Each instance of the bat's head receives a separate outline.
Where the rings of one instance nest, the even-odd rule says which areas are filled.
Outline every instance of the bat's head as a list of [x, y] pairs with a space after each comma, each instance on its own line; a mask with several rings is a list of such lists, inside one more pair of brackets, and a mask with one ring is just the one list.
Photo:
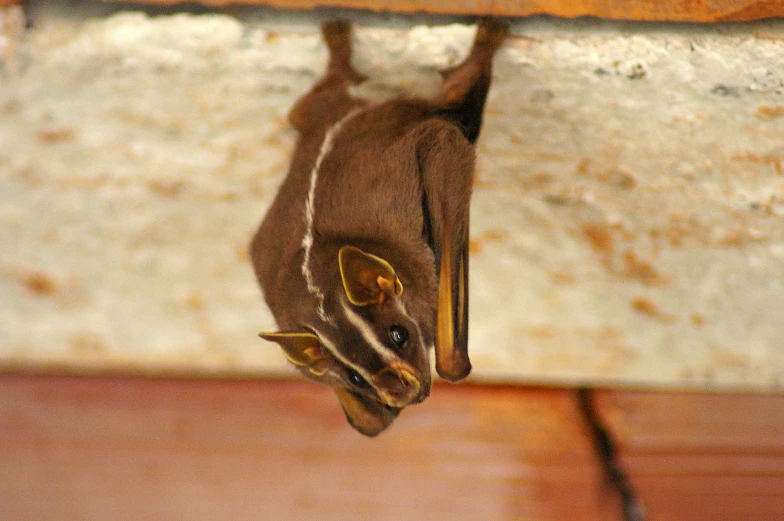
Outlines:
[[403, 407], [424, 400], [430, 392], [431, 380], [428, 346], [434, 337], [425, 330], [432, 327], [432, 321], [425, 324], [410, 314], [402, 297], [405, 290], [392, 265], [383, 259], [352, 246], [342, 246], [338, 254], [339, 281], [335, 284], [333, 293], [325, 295], [325, 308], [320, 318], [315, 316], [301, 325], [302, 331], [262, 333], [260, 337], [279, 343], [288, 358], [308, 379], [333, 387], [351, 426], [366, 435], [374, 436], [390, 425]]

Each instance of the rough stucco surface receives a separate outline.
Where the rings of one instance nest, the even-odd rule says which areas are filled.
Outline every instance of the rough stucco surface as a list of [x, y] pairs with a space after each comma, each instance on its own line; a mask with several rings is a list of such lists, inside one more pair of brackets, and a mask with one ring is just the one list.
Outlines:
[[[779, 26], [640, 30], [539, 22], [516, 22], [513, 36], [498, 56], [479, 153], [472, 219], [471, 347], [476, 379], [522, 382], [605, 383], [683, 387], [778, 389], [784, 384], [784, 47]], [[18, 72], [3, 70], [0, 80], [0, 368], [212, 374], [289, 374], [280, 349], [255, 337], [258, 331], [274, 327], [250, 268], [246, 247], [285, 173], [295, 134], [284, 121], [288, 108], [319, 74], [327, 57], [314, 24], [243, 23], [220, 15], [158, 17], [130, 13], [85, 22], [51, 19], [25, 34], [17, 56]], [[466, 52], [474, 33], [471, 26], [359, 27], [356, 33], [356, 67], [372, 77], [362, 92], [381, 97], [404, 89], [431, 92], [438, 83], [437, 69], [455, 64]]]

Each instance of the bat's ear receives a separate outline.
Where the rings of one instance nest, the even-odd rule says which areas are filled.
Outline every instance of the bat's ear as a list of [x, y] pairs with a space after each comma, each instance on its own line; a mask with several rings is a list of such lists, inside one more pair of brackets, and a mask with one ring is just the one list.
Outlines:
[[273, 333], [260, 333], [259, 336], [266, 340], [278, 343], [283, 350], [287, 358], [295, 365], [300, 366], [307, 367], [311, 374], [316, 376], [320, 376], [324, 374], [332, 363], [332, 356], [321, 347], [318, 337], [312, 333], [294, 332], [277, 332]]
[[340, 249], [338, 256], [341, 277], [344, 289], [348, 299], [353, 305], [360, 306], [382, 303], [388, 293], [393, 292], [399, 296], [403, 290], [402, 284], [397, 277], [393, 268], [386, 260], [365, 252], [353, 246], [345, 246]]
[[377, 435], [387, 428], [395, 419], [399, 415], [400, 409], [385, 406], [355, 394], [350, 391], [336, 386], [334, 390], [340, 402], [346, 416], [347, 420], [352, 427], [364, 435], [372, 437]]

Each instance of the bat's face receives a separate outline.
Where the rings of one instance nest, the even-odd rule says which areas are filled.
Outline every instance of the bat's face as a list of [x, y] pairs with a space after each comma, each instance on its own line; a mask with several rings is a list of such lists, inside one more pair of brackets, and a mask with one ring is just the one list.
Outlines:
[[428, 396], [431, 384], [427, 339], [434, 336], [422, 331], [420, 321], [410, 315], [401, 297], [404, 289], [392, 266], [384, 260], [352, 246], [345, 246], [339, 251], [338, 260], [341, 279], [333, 295], [328, 295], [320, 318], [312, 318], [306, 323], [301, 324], [303, 331], [296, 332], [261, 334], [263, 338], [279, 343], [287, 356], [308, 379], [333, 387], [351, 425], [363, 434], [374, 436], [390, 425], [403, 407], [421, 401]]

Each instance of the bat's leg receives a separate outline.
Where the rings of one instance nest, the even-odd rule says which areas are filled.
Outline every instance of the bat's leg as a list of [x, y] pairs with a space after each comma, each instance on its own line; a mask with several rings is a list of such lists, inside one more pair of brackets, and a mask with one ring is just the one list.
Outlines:
[[473, 179], [475, 150], [458, 128], [449, 122], [434, 118], [420, 125], [417, 131], [415, 156], [423, 190], [423, 213], [425, 217], [425, 235], [436, 257], [438, 280], [438, 298], [435, 345], [436, 369], [439, 375], [449, 381], [456, 382], [466, 377], [471, 369], [468, 351], [468, 275], [469, 217], [471, 189]]
[[465, 136], [471, 143], [475, 142], [479, 134], [487, 92], [491, 81], [493, 56], [508, 34], [508, 27], [498, 19], [486, 18], [479, 21], [476, 37], [469, 55], [460, 65], [443, 72], [444, 80], [441, 90], [435, 99], [438, 114], [457, 123]]
[[352, 53], [351, 30], [351, 25], [348, 21], [342, 20], [335, 20], [330, 22], [325, 23], [322, 28], [323, 37], [329, 49], [330, 57], [325, 80], [331, 78], [345, 83], [343, 84], [359, 84], [367, 78], [353, 69], [350, 62]]
[[329, 61], [324, 76], [294, 105], [289, 114], [289, 122], [296, 128], [301, 131], [313, 126], [319, 125], [330, 124], [341, 117], [348, 110], [363, 101], [352, 98], [347, 90], [350, 85], [361, 83], [367, 78], [353, 69], [350, 62], [352, 53], [351, 32], [351, 24], [344, 20], [336, 20], [323, 24], [322, 31], [324, 40], [329, 50]]

